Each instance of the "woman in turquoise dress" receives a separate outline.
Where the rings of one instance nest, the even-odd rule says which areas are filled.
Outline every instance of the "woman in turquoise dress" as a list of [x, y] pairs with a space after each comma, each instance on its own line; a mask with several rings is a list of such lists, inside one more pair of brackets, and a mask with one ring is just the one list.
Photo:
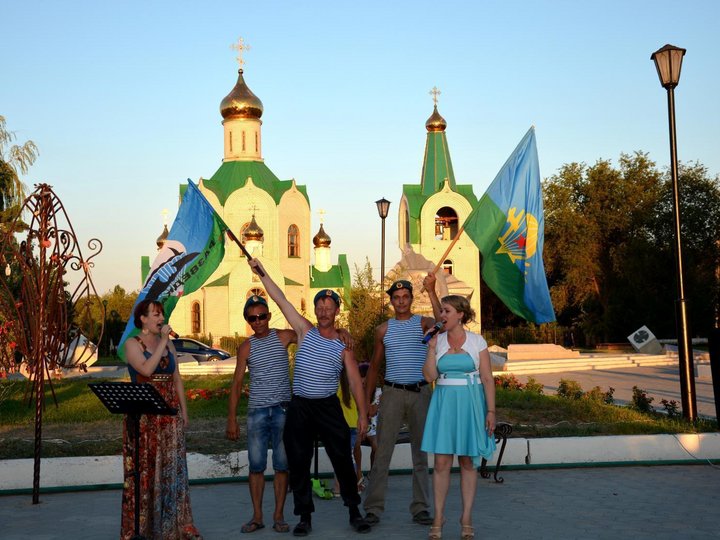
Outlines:
[[[194, 525], [190, 503], [185, 443], [185, 428], [188, 422], [187, 409], [183, 385], [175, 359], [176, 352], [170, 338], [171, 328], [165, 322], [162, 303], [150, 300], [142, 300], [134, 309], [134, 324], [140, 330], [140, 334], [126, 341], [125, 350], [131, 382], [144, 382], [152, 384], [171, 407], [178, 409], [178, 415], [142, 415], [140, 420], [139, 455], [140, 481], [140, 535], [149, 540], [176, 540], [203, 539]], [[123, 466], [125, 478], [122, 500], [121, 529], [121, 540], [134, 539], [135, 497], [133, 472], [136, 468], [133, 431], [126, 418], [123, 433]]]
[[472, 508], [477, 485], [477, 467], [481, 458], [490, 459], [495, 451], [495, 441], [493, 435], [495, 427], [495, 389], [487, 343], [482, 336], [465, 330], [463, 326], [474, 319], [474, 312], [464, 297], [453, 295], [441, 299], [441, 320], [446, 331], [430, 340], [423, 372], [426, 381], [436, 383], [427, 415], [421, 449], [434, 454], [433, 486], [435, 510], [435, 517], [429, 533], [429, 540], [441, 540], [445, 506], [450, 480], [450, 472], [456, 454], [461, 470], [461, 494], [462, 498], [461, 535], [462, 540], [473, 540]]

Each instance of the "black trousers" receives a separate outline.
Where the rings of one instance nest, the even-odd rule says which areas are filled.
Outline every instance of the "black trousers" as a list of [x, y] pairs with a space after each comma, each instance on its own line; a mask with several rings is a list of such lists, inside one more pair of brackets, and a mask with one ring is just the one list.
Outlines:
[[294, 514], [299, 515], [314, 512], [310, 466], [313, 456], [315, 437], [319, 438], [323, 443], [340, 486], [341, 495], [346, 506], [357, 506], [361, 503], [357, 488], [357, 480], [352, 461], [350, 442], [350, 432], [344, 418], [338, 397], [334, 395], [326, 398], [310, 399], [293, 395], [287, 414], [283, 438], [289, 466], [289, 482], [294, 498]]

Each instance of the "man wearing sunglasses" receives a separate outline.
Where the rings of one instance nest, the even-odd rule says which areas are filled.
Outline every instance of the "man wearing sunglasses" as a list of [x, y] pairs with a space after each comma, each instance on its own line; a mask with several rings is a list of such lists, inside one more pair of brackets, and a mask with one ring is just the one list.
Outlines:
[[357, 533], [367, 533], [372, 529], [359, 512], [360, 497], [357, 491], [356, 475], [351, 456], [350, 431], [345, 421], [336, 392], [341, 371], [345, 370], [358, 410], [358, 436], [362, 437], [367, 429], [367, 410], [363, 386], [353, 351], [342, 342], [335, 322], [340, 310], [340, 296], [332, 289], [323, 289], [316, 294], [313, 302], [317, 326], [300, 314], [265, 270], [257, 259], [251, 259], [248, 264], [259, 277], [266, 290], [297, 334], [298, 344], [295, 360], [292, 393], [284, 436], [290, 470], [290, 486], [293, 492], [294, 512], [301, 519], [292, 532], [294, 536], [307, 536], [312, 530], [311, 518], [314, 510], [310, 469], [315, 438], [320, 436], [339, 482], [342, 499], [349, 510], [349, 523]]
[[241, 527], [241, 532], [248, 533], [264, 528], [262, 504], [265, 483], [264, 474], [266, 469], [268, 444], [271, 443], [274, 474], [275, 509], [273, 516], [273, 529], [278, 532], [289, 532], [289, 526], [284, 519], [284, 507], [288, 483], [288, 465], [283, 439], [284, 428], [288, 404], [291, 397], [287, 347], [298, 340], [294, 330], [278, 330], [269, 328], [271, 316], [266, 299], [253, 295], [246, 301], [243, 312], [244, 317], [255, 333], [242, 343], [237, 351], [237, 361], [229, 401], [226, 435], [229, 440], [237, 440], [239, 433], [236, 414], [246, 369], [250, 372], [250, 388], [247, 415], [247, 436], [249, 471], [249, 486], [253, 509], [253, 517]]

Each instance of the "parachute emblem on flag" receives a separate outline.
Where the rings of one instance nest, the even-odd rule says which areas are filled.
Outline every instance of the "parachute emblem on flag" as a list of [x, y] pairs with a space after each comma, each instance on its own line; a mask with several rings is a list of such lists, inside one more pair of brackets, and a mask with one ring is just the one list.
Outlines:
[[527, 260], [532, 258], [536, 254], [538, 237], [538, 223], [537, 219], [534, 215], [513, 207], [509, 209], [508, 213], [507, 222], [503, 234], [498, 239], [500, 246], [495, 254], [507, 254], [511, 261], [523, 270], [523, 266], [531, 266]]

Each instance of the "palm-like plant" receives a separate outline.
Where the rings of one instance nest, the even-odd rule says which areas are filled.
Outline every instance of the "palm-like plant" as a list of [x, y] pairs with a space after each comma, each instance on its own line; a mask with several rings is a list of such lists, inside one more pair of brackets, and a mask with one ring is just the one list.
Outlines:
[[4, 227], [7, 223], [12, 221], [25, 199], [25, 187], [20, 178], [20, 174], [26, 174], [38, 155], [38, 149], [34, 142], [30, 140], [20, 145], [12, 144], [16, 138], [15, 133], [7, 130], [5, 118], [0, 114], [0, 227]]

